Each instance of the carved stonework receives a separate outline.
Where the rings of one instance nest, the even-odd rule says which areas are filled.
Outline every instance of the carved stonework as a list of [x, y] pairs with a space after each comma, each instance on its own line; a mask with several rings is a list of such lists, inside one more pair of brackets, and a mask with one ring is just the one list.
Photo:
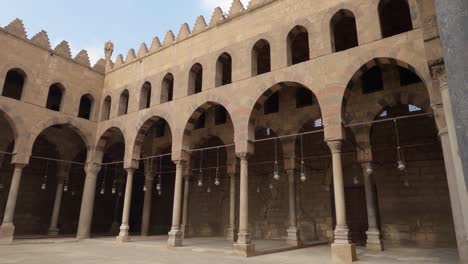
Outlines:
[[336, 140], [338, 141], [328, 141], [327, 143], [333, 155], [334, 154], [341, 153], [342, 145], [342, 141]]
[[236, 153], [236, 156], [241, 160], [248, 160], [249, 156], [250, 158], [250, 153], [244, 152], [240, 152], [242, 153]]
[[111, 57], [113, 53], [114, 49], [114, 44], [111, 42], [109, 41], [105, 43], [105, 56], [106, 60], [110, 60]]
[[441, 64], [437, 65], [433, 65], [431, 69], [433, 77], [434, 78], [438, 81], [439, 81], [439, 85], [441, 88], [445, 86], [447, 86], [447, 80], [446, 69], [444, 64]]

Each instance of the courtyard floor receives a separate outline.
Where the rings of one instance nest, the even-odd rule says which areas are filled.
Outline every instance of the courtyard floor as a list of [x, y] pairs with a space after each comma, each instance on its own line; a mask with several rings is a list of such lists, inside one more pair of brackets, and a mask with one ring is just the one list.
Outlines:
[[[77, 242], [73, 239], [27, 240], [16, 241], [14, 245], [0, 247], [0, 263], [43, 264], [99, 264], [103, 263], [110, 264], [159, 264], [180, 263], [203, 264], [210, 263], [237, 264], [241, 263], [276, 264], [290, 264], [309, 263], [326, 264], [331, 263], [330, 252], [330, 245], [321, 245], [295, 250], [246, 258], [236, 256], [231, 253], [230, 244], [220, 239], [190, 239], [184, 240], [186, 246], [176, 249], [167, 249], [165, 237], [151, 237], [149, 238], [135, 238], [134, 242], [123, 244], [115, 242], [113, 238], [99, 238]], [[409, 264], [437, 263], [450, 264], [458, 263], [457, 253], [455, 249], [426, 249], [404, 248], [391, 248], [383, 252], [376, 252], [368, 251], [362, 248], [358, 248], [358, 263]], [[282, 249], [281, 243], [277, 241], [257, 241], [257, 247], [262, 250]]]

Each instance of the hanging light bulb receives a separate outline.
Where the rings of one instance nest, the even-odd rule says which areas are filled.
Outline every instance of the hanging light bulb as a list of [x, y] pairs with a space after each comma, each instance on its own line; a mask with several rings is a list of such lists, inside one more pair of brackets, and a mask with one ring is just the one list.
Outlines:
[[202, 180], [198, 180], [198, 187], [203, 187], [203, 183]]
[[143, 192], [146, 192], [147, 190], [146, 183], [143, 187]]
[[198, 187], [203, 187], [203, 168], [202, 170], [203, 166], [203, 150], [201, 150], [200, 153], [200, 167], [199, 174]]
[[360, 182], [357, 176], [354, 176], [353, 181], [354, 185], [358, 185]]
[[275, 189], [274, 188], [273, 184], [270, 183], [269, 188], [271, 190]]
[[256, 192], [259, 193], [261, 192], [260, 187], [257, 187]]
[[103, 195], [105, 194], [105, 190], [103, 186], [100, 191], [100, 194]]
[[307, 180], [306, 172], [305, 174], [305, 169], [304, 160], [303, 162], [302, 160], [301, 165], [300, 179], [303, 183], [304, 182]]
[[219, 186], [220, 184], [219, 175], [220, 177], [219, 162], [219, 148], [217, 148], [217, 165], [215, 175], [215, 186]]
[[211, 193], [212, 189], [211, 191], [211, 187], [208, 187], [207, 189], [207, 193]]
[[410, 186], [409, 180], [405, 178], [403, 182], [403, 186], [407, 188], [411, 187]]
[[268, 128], [266, 130], [266, 135], [269, 136], [271, 135], [271, 130], [272, 129]]
[[159, 197], [160, 196], [162, 196], [162, 191], [160, 189], [158, 192]]
[[275, 149], [274, 147], [275, 153], [275, 157], [274, 170], [273, 175], [275, 180], [279, 180], [280, 178], [278, 163], [277, 152], [277, 144], [276, 137], [274, 141], [275, 145], [274, 143]]
[[365, 170], [365, 174], [367, 175], [371, 175], [373, 172], [372, 166], [367, 166]]
[[278, 165], [277, 161], [275, 161], [274, 170], [274, 178], [275, 180], [279, 180], [280, 178], [279, 170], [278, 169]]
[[307, 176], [305, 172], [304, 154], [303, 147], [303, 136], [302, 133], [300, 137], [301, 147], [301, 166], [300, 179], [303, 183], [304, 182], [307, 180]]
[[118, 196], [121, 197], [122, 195], [122, 191], [119, 191]]
[[112, 186], [112, 194], [115, 194], [116, 192], [116, 187], [114, 186]]
[[161, 191], [161, 184], [158, 183], [156, 187], [157, 192], [158, 191]]
[[107, 164], [104, 169], [104, 175], [101, 187], [100, 194], [103, 195], [105, 194], [105, 185], [107, 173]]
[[63, 190], [64, 192], [68, 192], [68, 185], [66, 185], [68, 184], [64, 185]]
[[48, 175], [47, 177], [48, 171], [48, 161], [47, 159], [46, 164], [45, 173], [43, 177], [41, 186], [41, 190], [46, 190], [47, 186], [47, 179]]
[[406, 165], [405, 165], [404, 161], [400, 160], [398, 162], [398, 170], [403, 171], [406, 169]]

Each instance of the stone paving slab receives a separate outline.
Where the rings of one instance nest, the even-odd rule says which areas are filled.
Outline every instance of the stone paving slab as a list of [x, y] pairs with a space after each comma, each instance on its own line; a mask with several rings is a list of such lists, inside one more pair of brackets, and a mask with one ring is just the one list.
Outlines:
[[[0, 247], [0, 263], [19, 264], [97, 264], [105, 263], [110, 264], [165, 264], [180, 263], [201, 264], [212, 263], [235, 264], [249, 263], [268, 264], [298, 264], [306, 263], [331, 264], [329, 246], [321, 246], [249, 258], [245, 258], [217, 252], [199, 252], [169, 249], [161, 245], [148, 243], [130, 243], [122, 244], [105, 239], [96, 239], [70, 243], [14, 245]], [[458, 263], [456, 249], [390, 249], [384, 252], [371, 252], [358, 248], [359, 263], [381, 264], [453, 264]]]

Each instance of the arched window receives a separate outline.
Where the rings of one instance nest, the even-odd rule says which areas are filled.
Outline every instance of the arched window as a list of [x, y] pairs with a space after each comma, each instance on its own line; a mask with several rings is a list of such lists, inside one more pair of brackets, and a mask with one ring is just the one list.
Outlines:
[[2, 96], [7, 97], [18, 100], [21, 100], [22, 93], [24, 85], [26, 79], [26, 75], [22, 70], [18, 69], [13, 69], [8, 71], [6, 77], [3, 88], [2, 92]]
[[173, 100], [174, 79], [173, 75], [171, 73], [167, 73], [162, 82], [161, 91], [161, 103], [169, 102]]
[[93, 99], [91, 95], [90, 94], [86, 94], [81, 97], [80, 101], [78, 117], [86, 119], [90, 120], [91, 116], [93, 102]]
[[409, 31], [413, 29], [411, 14], [409, 5], [407, 0], [381, 0], [378, 7], [382, 36], [384, 38], [390, 37], [399, 34]]
[[310, 59], [309, 43], [309, 39], [308, 32], [306, 28], [302, 26], [295, 26], [289, 33], [287, 39], [288, 45], [288, 65], [292, 65], [307, 61]]
[[203, 68], [201, 64], [197, 63], [195, 64], [194, 64], [190, 70], [189, 75], [188, 90], [188, 94], [190, 95], [199, 93], [202, 91], [203, 75]]
[[63, 94], [65, 89], [64, 88], [61, 84], [57, 83], [50, 86], [49, 90], [46, 104], [46, 108], [55, 111], [60, 111], [61, 107], [62, 100]]
[[107, 96], [104, 101], [103, 103], [101, 117], [101, 121], [105, 121], [110, 119], [111, 105], [111, 103], [112, 101], [110, 96]]
[[254, 46], [252, 50], [252, 76], [254, 76], [269, 72], [271, 71], [271, 55], [270, 46], [269, 42], [263, 39], [257, 42]]
[[221, 54], [217, 61], [216, 68], [216, 87], [222, 86], [225, 85], [232, 83], [232, 60], [231, 56], [227, 53], [222, 53], [224, 54]]
[[358, 46], [358, 38], [357, 34], [356, 21], [354, 15], [351, 11], [342, 9], [335, 14], [331, 20], [330, 24], [331, 32], [332, 46], [334, 52], [338, 52], [342, 51]]
[[118, 112], [118, 116], [124, 115], [128, 113], [129, 95], [129, 94], [128, 90], [124, 90], [121, 94], [120, 96]]
[[147, 82], [145, 82], [143, 86], [142, 86], [140, 98], [140, 103], [139, 110], [142, 110], [150, 107], [151, 103], [151, 96], [152, 88], [151, 83]]

